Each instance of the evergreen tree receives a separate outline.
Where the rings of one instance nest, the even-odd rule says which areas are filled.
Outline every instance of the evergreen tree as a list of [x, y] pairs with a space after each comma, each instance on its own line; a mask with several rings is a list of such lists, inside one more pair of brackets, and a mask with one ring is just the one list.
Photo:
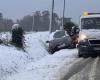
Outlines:
[[23, 48], [23, 41], [24, 35], [23, 37], [24, 32], [21, 26], [18, 25], [20, 24], [14, 24], [12, 27], [12, 43], [17, 47]]

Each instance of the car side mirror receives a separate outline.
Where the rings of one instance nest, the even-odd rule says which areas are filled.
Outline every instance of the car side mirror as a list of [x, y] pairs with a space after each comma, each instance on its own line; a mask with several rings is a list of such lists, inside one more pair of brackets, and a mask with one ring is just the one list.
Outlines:
[[46, 41], [46, 43], [49, 43], [51, 41]]

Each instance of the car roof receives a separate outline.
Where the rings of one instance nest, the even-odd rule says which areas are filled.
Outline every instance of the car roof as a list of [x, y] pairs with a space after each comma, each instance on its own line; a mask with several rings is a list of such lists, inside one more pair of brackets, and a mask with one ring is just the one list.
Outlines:
[[100, 17], [100, 14], [96, 14], [94, 15], [82, 16], [79, 18], [89, 18]]
[[66, 35], [68, 35], [66, 31], [64, 30], [57, 30], [53, 32], [52, 32], [49, 37], [49, 40], [52, 40], [54, 35], [55, 35], [55, 33], [62, 31], [66, 32]]

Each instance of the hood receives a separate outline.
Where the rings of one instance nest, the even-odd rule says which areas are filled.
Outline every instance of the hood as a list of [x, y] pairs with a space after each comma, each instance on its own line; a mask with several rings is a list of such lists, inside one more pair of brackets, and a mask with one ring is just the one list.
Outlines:
[[79, 33], [82, 33], [86, 35], [88, 39], [100, 39], [100, 30], [94, 29], [89, 29], [87, 30], [83, 30]]

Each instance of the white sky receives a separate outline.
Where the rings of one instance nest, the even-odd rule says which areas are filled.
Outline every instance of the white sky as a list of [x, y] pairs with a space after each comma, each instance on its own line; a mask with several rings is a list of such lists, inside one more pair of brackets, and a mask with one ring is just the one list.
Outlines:
[[[51, 8], [51, 4], [52, 0], [0, 0], [0, 10], [3, 14], [5, 17], [10, 18], [14, 20], [21, 18], [25, 15], [30, 14], [31, 16], [32, 12], [33, 12], [37, 10], [43, 11], [44, 10], [49, 10], [50, 12]], [[72, 17], [74, 21], [78, 22], [79, 16], [85, 11], [96, 12], [100, 12], [100, 0], [66, 0], [66, 9], [65, 16]], [[55, 0], [55, 12], [56, 12], [60, 15], [58, 16], [62, 16], [62, 10], [63, 4], [63, 0]]]

